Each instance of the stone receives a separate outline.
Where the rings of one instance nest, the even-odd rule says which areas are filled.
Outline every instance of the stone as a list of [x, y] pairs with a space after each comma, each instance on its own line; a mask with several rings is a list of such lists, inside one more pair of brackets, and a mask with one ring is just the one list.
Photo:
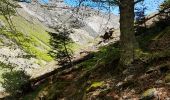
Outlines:
[[168, 83], [165, 84], [170, 86], [170, 82]]
[[119, 82], [116, 86], [118, 87], [124, 84], [122, 83], [124, 82]]
[[162, 80], [158, 80], [154, 82], [157, 84], [161, 84], [164, 83]]
[[149, 70], [145, 73], [148, 74], [149, 74], [155, 71], [155, 69], [153, 68], [149, 68]]
[[128, 69], [127, 69], [123, 71], [123, 73], [124, 75], [129, 73]]
[[125, 81], [129, 81], [133, 79], [134, 75], [130, 75], [128, 76], [123, 80]]

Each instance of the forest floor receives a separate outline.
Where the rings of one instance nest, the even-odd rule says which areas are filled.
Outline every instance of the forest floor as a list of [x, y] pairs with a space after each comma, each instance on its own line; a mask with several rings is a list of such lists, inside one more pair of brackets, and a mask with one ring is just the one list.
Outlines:
[[166, 27], [164, 30], [155, 34], [151, 33], [143, 35], [142, 34], [138, 40], [142, 48], [143, 49], [137, 50], [137, 57], [133, 64], [128, 67], [121, 72], [115, 72], [116, 66], [118, 65], [119, 57], [119, 51], [117, 43], [111, 44], [101, 47], [95, 52], [89, 52], [95, 56], [89, 59], [77, 64], [70, 68], [66, 68], [60, 72], [48, 77], [46, 81], [42, 85], [38, 86], [35, 91], [28, 94], [21, 98], [25, 100], [42, 100], [40, 99], [49, 100], [108, 100], [169, 100], [170, 98], [170, 38], [170, 27]]

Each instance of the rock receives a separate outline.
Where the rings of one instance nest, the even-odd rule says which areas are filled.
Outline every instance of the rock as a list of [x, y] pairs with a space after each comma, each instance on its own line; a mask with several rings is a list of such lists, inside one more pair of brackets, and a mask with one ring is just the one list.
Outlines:
[[131, 93], [135, 93], [136, 92], [133, 88], [131, 91]]
[[157, 92], [155, 88], [150, 88], [152, 89], [149, 89], [144, 92], [143, 93], [141, 96], [140, 100], [151, 100], [156, 97], [157, 93]]
[[116, 86], [118, 87], [122, 85], [123, 85], [124, 82], [119, 82]]
[[125, 100], [130, 100], [132, 98], [129, 96], [123, 96], [122, 99]]
[[[74, 11], [76, 10], [70, 9], [62, 9], [63, 7], [70, 8], [64, 2], [60, 3], [59, 3], [54, 0], [50, 0], [48, 4], [49, 6], [53, 6], [55, 5], [57, 7], [51, 8], [53, 10], [44, 9], [39, 3], [31, 4], [33, 3], [24, 3], [20, 2], [19, 5], [23, 8], [21, 9], [17, 9], [19, 14], [29, 21], [32, 21], [32, 18], [36, 20], [38, 19], [40, 22], [51, 28], [53, 28], [57, 26], [58, 25], [63, 24], [73, 29], [74, 33], [69, 36], [73, 39], [73, 41], [81, 45], [87, 44], [95, 39], [100, 35], [104, 34], [105, 30], [106, 30], [105, 27], [119, 29], [113, 34], [116, 38], [120, 36], [119, 27], [119, 16], [112, 14], [108, 13], [98, 12], [98, 11], [87, 7], [79, 9], [79, 12]], [[44, 13], [44, 10], [46, 10], [47, 13]]]
[[168, 83], [165, 84], [170, 86], [170, 82]]
[[170, 73], [168, 73], [165, 77], [165, 81], [166, 83], [170, 83]]
[[92, 95], [94, 96], [92, 97], [95, 97], [99, 95], [101, 91], [94, 91]]
[[162, 80], [158, 80], [154, 82], [157, 84], [161, 84], [164, 83]]
[[128, 81], [133, 79], [134, 75], [131, 75], [127, 76], [124, 80], [124, 81]]
[[155, 71], [155, 69], [153, 68], [149, 68], [149, 70], [145, 73], [148, 74], [149, 74]]
[[123, 74], [128, 74], [129, 73], [128, 69], [127, 69], [123, 71]]

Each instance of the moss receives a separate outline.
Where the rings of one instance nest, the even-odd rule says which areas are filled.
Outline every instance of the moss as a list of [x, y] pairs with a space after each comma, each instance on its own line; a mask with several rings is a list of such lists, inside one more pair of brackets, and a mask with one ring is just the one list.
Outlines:
[[91, 91], [89, 90], [95, 89], [99, 87], [102, 87], [104, 84], [103, 80], [102, 82], [94, 82], [90, 85], [92, 86], [90, 86], [85, 90], [87, 91]]
[[41, 42], [42, 42], [48, 46], [50, 45], [48, 44], [49, 42], [50, 37], [48, 33], [47, 31], [46, 33], [46, 29], [48, 29], [41, 24], [37, 22], [33, 22], [31, 23], [27, 21], [23, 18], [19, 16], [14, 16], [12, 19], [15, 26], [17, 30], [18, 30], [25, 34], [29, 34], [30, 36], [34, 37]]
[[154, 88], [152, 88], [147, 90], [142, 94], [141, 99], [142, 100], [151, 100], [154, 95], [155, 95], [156, 89]]
[[136, 49], [138, 50], [135, 50], [135, 59], [138, 59], [145, 62], [149, 59], [150, 59], [151, 55], [149, 52], [144, 52], [144, 51], [140, 49]]

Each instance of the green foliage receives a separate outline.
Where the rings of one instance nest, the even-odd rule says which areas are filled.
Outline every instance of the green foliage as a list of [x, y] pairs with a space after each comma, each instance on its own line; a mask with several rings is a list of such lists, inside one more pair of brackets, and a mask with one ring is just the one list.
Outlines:
[[12, 20], [11, 19], [11, 15], [14, 15], [16, 11], [15, 12], [15, 8], [18, 6], [16, 6], [16, 2], [13, 2], [16, 0], [1, 0], [0, 3], [0, 15], [2, 15], [4, 17], [8, 24], [10, 29], [13, 30], [14, 30]]
[[[24, 73], [26, 72], [22, 71], [9, 71], [11, 72], [4, 73], [2, 74], [3, 82], [1, 82], [3, 89], [4, 87], [6, 92], [11, 94], [12, 95], [18, 95], [16, 94], [21, 93], [23, 92], [23, 88], [25, 88], [21, 86], [25, 85], [28, 81], [29, 80], [29, 76]], [[28, 87], [24, 87], [26, 88], [28, 88]]]
[[15, 6], [16, 8], [15, 3], [14, 5], [11, 1], [10, 3], [10, 0], [1, 0], [0, 3], [1, 7], [0, 5], [0, 15], [10, 15], [15, 13]]
[[0, 82], [2, 86], [0, 87], [3, 87], [7, 93], [8, 93], [12, 96], [16, 96], [18, 94], [22, 93], [24, 89], [28, 88], [30, 87], [23, 87], [27, 82], [28, 84], [28, 81], [30, 77], [31, 76], [26, 75], [24, 71], [22, 70], [14, 70], [15, 66], [14, 65], [9, 63], [10, 64], [6, 64], [2, 62], [0, 62], [0, 67], [1, 71], [4, 70], [2, 71], [0, 77], [1, 75], [1, 79]]
[[0, 3], [0, 15], [10, 15], [15, 13], [15, 10], [16, 6], [14, 2], [12, 1], [14, 0], [1, 0]]
[[143, 62], [150, 63], [158, 60], [162, 58], [170, 57], [170, 51], [168, 50], [161, 51], [155, 52], [146, 52], [145, 50], [145, 52], [140, 49], [138, 51], [137, 49], [135, 53], [136, 57], [135, 59], [139, 60]]
[[91, 69], [96, 66], [99, 65], [103, 65], [113, 63], [111, 62], [117, 59], [119, 59], [120, 55], [120, 50], [117, 46], [117, 42], [116, 44], [112, 44], [108, 46], [106, 46], [100, 47], [98, 52], [91, 52], [95, 55], [94, 56], [93, 58], [81, 63], [81, 64], [78, 65], [81, 66], [87, 69]]
[[[2, 82], [3, 81], [2, 74], [6, 72], [7, 72], [7, 68], [11, 68], [11, 67], [8, 63], [8, 65], [1, 62], [0, 63], [0, 82]], [[1, 85], [0, 84], [0, 86], [1, 86]]]
[[71, 64], [72, 52], [73, 51], [69, 48], [69, 44], [70, 45], [73, 43], [71, 38], [69, 37], [72, 32], [72, 31], [64, 27], [56, 27], [55, 29], [57, 33], [55, 33], [49, 32], [49, 33], [51, 37], [50, 42], [50, 46], [51, 44], [52, 50], [48, 53], [52, 56], [59, 62], [59, 64], [63, 65], [64, 64]]
[[35, 39], [37, 41], [33, 41], [38, 45], [41, 45], [43, 48], [48, 49], [50, 48], [49, 45], [50, 47], [49, 43], [50, 35], [49, 35], [47, 31], [46, 33], [47, 28], [40, 23], [36, 21], [32, 20], [34, 21], [31, 23], [24, 19], [23, 17], [19, 16], [13, 16], [12, 20], [14, 25], [18, 31], [22, 32], [24, 34], [29, 36], [30, 37]]

